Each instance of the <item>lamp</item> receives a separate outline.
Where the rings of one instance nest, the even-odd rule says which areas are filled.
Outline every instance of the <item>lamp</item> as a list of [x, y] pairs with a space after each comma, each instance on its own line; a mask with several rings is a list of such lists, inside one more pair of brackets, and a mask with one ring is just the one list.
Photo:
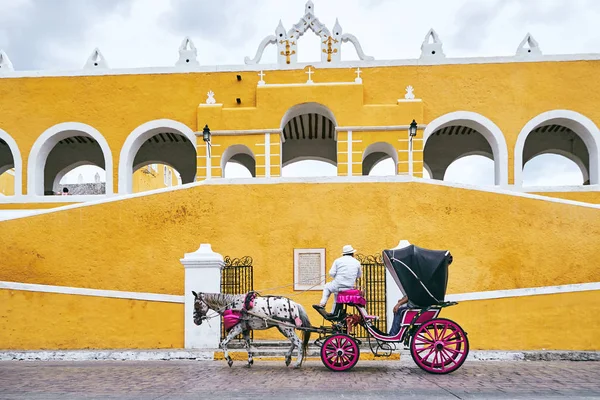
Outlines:
[[416, 136], [417, 132], [417, 124], [414, 118], [409, 127], [409, 133], [410, 137], [412, 137]]
[[208, 143], [209, 144], [210, 144], [211, 138], [211, 133], [209, 128], [207, 124], [206, 124], [203, 130], [203, 141]]
[[236, 75], [237, 81], [241, 81], [242, 79], [241, 75], [238, 74]]

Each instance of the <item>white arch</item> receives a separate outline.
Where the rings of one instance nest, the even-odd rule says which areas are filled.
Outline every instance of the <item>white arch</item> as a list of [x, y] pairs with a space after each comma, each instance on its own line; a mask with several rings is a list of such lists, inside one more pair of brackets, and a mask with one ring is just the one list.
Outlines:
[[[429, 167], [426, 163], [423, 163], [423, 169], [426, 170], [431, 180], [432, 178], [433, 180], [433, 175], [430, 168]], [[423, 173], [423, 177], [424, 179], [424, 175]]]
[[[368, 146], [364, 151], [362, 157], [362, 163], [371, 153], [384, 153], [391, 157], [394, 163], [394, 175], [397, 175], [398, 165], [398, 153], [396, 149], [390, 144], [386, 142], [376, 142]], [[383, 161], [382, 159], [373, 165], [371, 169], [375, 167], [379, 162]]]
[[23, 173], [22, 168], [22, 159], [20, 151], [16, 142], [6, 131], [0, 129], [0, 139], [4, 140], [7, 144], [12, 154], [13, 160], [13, 164], [15, 169], [14, 182], [14, 192], [15, 196], [22, 195], [22, 177]]
[[590, 184], [598, 184], [600, 175], [599, 167], [599, 151], [600, 147], [598, 143], [600, 136], [600, 131], [593, 121], [579, 113], [569, 110], [553, 110], [542, 113], [530, 120], [523, 128], [519, 134], [515, 145], [514, 154], [514, 186], [522, 186], [523, 154], [525, 143], [528, 136], [532, 131], [542, 125], [555, 124], [568, 128], [577, 134], [585, 144], [588, 150], [589, 156], [589, 176]]
[[103, 136], [99, 131], [87, 124], [76, 122], [65, 122], [54, 125], [42, 133], [35, 142], [31, 149], [28, 161], [27, 177], [28, 182], [27, 186], [29, 195], [44, 195], [44, 170], [48, 155], [58, 142], [74, 135], [74, 131], [79, 135], [90, 137], [94, 139], [100, 147], [104, 156], [106, 176], [106, 194], [113, 194], [113, 162], [112, 153], [108, 144]]
[[[133, 162], [137, 153], [145, 141], [162, 131], [169, 129], [185, 136], [195, 148], [193, 149], [197, 152], [196, 144], [197, 146], [196, 136], [193, 130], [183, 123], [174, 120], [166, 119], [159, 119], [144, 123], [133, 130], [127, 138], [120, 152], [118, 178], [118, 192], [122, 194], [127, 193], [132, 193]], [[160, 163], [166, 164], [161, 161]]]
[[224, 176], [225, 165], [229, 162], [231, 158], [238, 154], [245, 154], [250, 156], [256, 161], [255, 155], [250, 148], [245, 145], [235, 144], [237, 145], [232, 145], [227, 148], [223, 153], [221, 157], [220, 165]]
[[424, 148], [429, 137], [437, 130], [448, 126], [457, 125], [465, 126], [474, 129], [482, 135], [489, 143], [493, 153], [495, 177], [495, 185], [504, 185], [508, 184], [508, 152], [505, 138], [499, 127], [490, 120], [482, 115], [474, 112], [464, 111], [456, 111], [441, 116], [430, 122], [424, 131], [423, 138], [424, 142], [423, 147]]
[[287, 110], [283, 117], [281, 121], [280, 127], [282, 130], [289, 121], [295, 117], [306, 114], [313, 113], [323, 115], [329, 119], [333, 122], [334, 126], [337, 126], [337, 122], [331, 110], [325, 106], [319, 103], [313, 102], [309, 102], [296, 105]]
[[542, 155], [547, 154], [553, 154], [561, 156], [566, 158], [571, 161], [575, 163], [580, 170], [583, 178], [583, 182], [589, 181], [589, 175], [587, 167], [581, 159], [576, 155], [566, 151], [558, 149], [548, 149], [536, 154], [528, 160], [523, 167], [523, 171], [526, 164], [531, 161], [535, 158]]

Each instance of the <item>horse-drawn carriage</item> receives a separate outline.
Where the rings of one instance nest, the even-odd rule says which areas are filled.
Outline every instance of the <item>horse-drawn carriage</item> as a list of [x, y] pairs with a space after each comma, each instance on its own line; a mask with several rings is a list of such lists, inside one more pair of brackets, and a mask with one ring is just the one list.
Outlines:
[[[360, 356], [360, 340], [354, 336], [353, 329], [360, 325], [367, 331], [370, 350], [377, 356], [389, 356], [396, 348], [396, 344], [407, 346], [413, 359], [418, 366], [429, 373], [440, 374], [449, 373], [459, 368], [467, 358], [469, 345], [466, 332], [454, 321], [438, 317], [442, 308], [458, 304], [444, 301], [448, 277], [448, 267], [452, 261], [452, 255], [447, 251], [428, 250], [411, 245], [404, 248], [383, 251], [384, 264], [394, 280], [409, 300], [408, 306], [399, 311], [400, 329], [398, 333], [390, 335], [377, 329], [373, 321], [379, 317], [369, 315], [366, 309], [367, 300], [360, 289], [342, 291], [337, 294], [335, 306], [331, 314], [318, 307], [314, 307], [331, 325], [317, 327], [311, 326], [305, 311], [301, 305], [281, 296], [262, 296], [207, 294], [196, 294], [194, 321], [199, 326], [206, 317], [209, 308], [224, 316], [229, 333], [221, 344], [229, 365], [233, 363], [227, 352], [227, 343], [242, 332], [247, 343], [249, 367], [253, 363], [248, 334], [249, 330], [276, 327], [293, 343], [286, 356], [286, 366], [290, 363], [293, 350], [298, 346], [298, 360], [295, 367], [302, 365], [311, 332], [320, 335], [315, 344], [320, 347], [321, 360], [326, 367], [334, 371], [347, 371], [355, 366]], [[295, 334], [296, 329], [303, 332], [303, 343]], [[358, 313], [349, 314], [352, 309]]]

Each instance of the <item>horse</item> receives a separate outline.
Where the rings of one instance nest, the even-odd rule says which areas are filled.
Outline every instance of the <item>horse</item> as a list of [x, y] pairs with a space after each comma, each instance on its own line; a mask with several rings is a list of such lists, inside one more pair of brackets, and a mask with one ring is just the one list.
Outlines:
[[228, 353], [227, 344], [235, 337], [241, 333], [244, 339], [246, 349], [248, 353], [248, 369], [253, 365], [253, 360], [249, 334], [250, 330], [265, 330], [275, 327], [286, 337], [291, 341], [291, 346], [285, 356], [285, 365], [289, 366], [294, 348], [298, 348], [297, 360], [293, 368], [300, 368], [305, 357], [311, 332], [303, 329], [303, 337], [301, 342], [295, 331], [296, 327], [310, 328], [311, 324], [304, 308], [299, 304], [285, 297], [279, 296], [258, 296], [253, 299], [253, 305], [250, 305], [247, 297], [248, 293], [236, 295], [216, 293], [198, 293], [191, 291], [195, 298], [193, 316], [194, 323], [199, 326], [207, 317], [208, 309], [215, 311], [221, 316], [228, 310], [241, 311], [240, 321], [230, 329], [228, 334], [219, 346], [224, 352], [224, 357], [231, 368], [233, 361]]

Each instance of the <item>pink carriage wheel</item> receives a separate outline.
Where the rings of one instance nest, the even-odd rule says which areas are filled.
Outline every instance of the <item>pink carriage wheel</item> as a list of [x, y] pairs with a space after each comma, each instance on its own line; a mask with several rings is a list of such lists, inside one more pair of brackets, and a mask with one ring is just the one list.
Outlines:
[[411, 355], [416, 364], [421, 368], [427, 372], [437, 374], [446, 374], [454, 371], [460, 367], [466, 359], [469, 351], [469, 347], [467, 335], [457, 323], [447, 319], [439, 318], [427, 322], [418, 329], [411, 340]]
[[325, 366], [331, 370], [336, 371], [347, 371], [354, 367], [358, 360], [360, 355], [360, 349], [355, 339], [347, 335], [341, 334], [335, 334], [325, 339], [321, 348], [321, 359]]

